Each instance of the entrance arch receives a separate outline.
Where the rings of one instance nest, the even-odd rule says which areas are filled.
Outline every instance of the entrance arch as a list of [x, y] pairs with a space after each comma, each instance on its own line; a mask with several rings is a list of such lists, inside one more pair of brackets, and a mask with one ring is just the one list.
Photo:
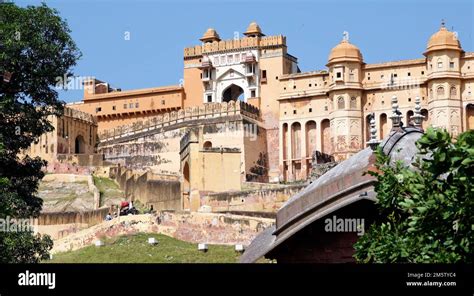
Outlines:
[[233, 84], [232, 84], [225, 89], [224, 90], [222, 94], [222, 102], [228, 102], [232, 100], [236, 101], [239, 100], [244, 101], [244, 91], [240, 86]]
[[330, 125], [330, 121], [329, 119], [326, 119], [322, 120], [320, 125], [321, 139], [321, 151], [323, 154], [330, 155], [332, 150], [331, 138]]
[[84, 154], [85, 152], [85, 143], [84, 139], [82, 135], [78, 135], [75, 140], [75, 154]]

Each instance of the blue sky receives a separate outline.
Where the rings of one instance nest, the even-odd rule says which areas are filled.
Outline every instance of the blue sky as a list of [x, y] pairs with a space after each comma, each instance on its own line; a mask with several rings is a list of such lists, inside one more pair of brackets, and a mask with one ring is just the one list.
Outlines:
[[[208, 27], [214, 27], [223, 39], [232, 39], [235, 31], [242, 33], [251, 21], [257, 21], [266, 35], [286, 35], [289, 53], [297, 57], [301, 71], [324, 70], [329, 52], [341, 39], [343, 31], [350, 32], [350, 41], [360, 48], [367, 63], [417, 58], [421, 57], [430, 36], [439, 29], [441, 19], [445, 19], [447, 27], [458, 32], [464, 51], [473, 51], [474, 6], [473, 1], [359, 1], [271, 1], [172, 1], [131, 0], [127, 1], [94, 0], [65, 0], [61, 1], [44, 1], [51, 7], [56, 8], [69, 24], [74, 39], [83, 55], [74, 71], [75, 75], [96, 77], [124, 90], [178, 84], [183, 74], [183, 48], [201, 43], [199, 39]], [[60, 91], [60, 98], [68, 102], [82, 100], [82, 90]], [[14, 1], [21, 6], [38, 4], [42, 1]], [[125, 40], [125, 32], [130, 32], [130, 40]]]

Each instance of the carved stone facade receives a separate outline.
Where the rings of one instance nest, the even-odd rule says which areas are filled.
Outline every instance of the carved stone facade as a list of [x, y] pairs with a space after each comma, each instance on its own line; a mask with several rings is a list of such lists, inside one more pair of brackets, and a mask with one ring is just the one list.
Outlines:
[[[54, 131], [43, 134], [36, 143], [31, 144], [29, 148], [23, 152], [31, 157], [40, 157], [48, 162], [47, 171], [56, 171], [60, 164], [72, 164], [82, 166], [97, 166], [102, 164], [102, 156], [95, 153], [98, 142], [97, 133], [97, 118], [93, 115], [66, 107], [62, 117], [52, 116], [48, 118], [54, 128]], [[66, 171], [72, 168], [66, 167]]]
[[[320, 157], [315, 161], [320, 163], [330, 159], [343, 160], [363, 149], [369, 139], [369, 115], [374, 114], [379, 139], [385, 138], [390, 131], [391, 97], [397, 96], [403, 123], [408, 126], [414, 111], [415, 97], [421, 98], [421, 113], [425, 118], [422, 125], [424, 129], [430, 125], [443, 127], [455, 135], [474, 126], [474, 52], [464, 52], [455, 33], [447, 30], [444, 25], [430, 38], [423, 57], [411, 60], [366, 64], [360, 50], [350, 42], [347, 32], [341, 42], [331, 50], [325, 70], [301, 73], [297, 66], [297, 58], [289, 54], [286, 37], [281, 35], [265, 36], [257, 23], [251, 23], [243, 35], [229, 40], [221, 40], [215, 29], [208, 29], [200, 40], [201, 44], [185, 48], [183, 56], [183, 79], [179, 85], [138, 90], [123, 91], [111, 88], [107, 83], [95, 79], [85, 83], [84, 101], [69, 106], [94, 114], [98, 117], [101, 144], [107, 156], [118, 154], [113, 149], [125, 149], [140, 156], [141, 161], [165, 167], [168, 159], [177, 144], [163, 143], [150, 153], [140, 142], [135, 142], [138, 134], [154, 134], [154, 138], [181, 137], [184, 133], [182, 126], [191, 124], [193, 120], [223, 118], [233, 112], [247, 117], [250, 123], [258, 125], [261, 137], [251, 151], [241, 150], [246, 167], [254, 167], [259, 154], [265, 155], [265, 171], [266, 179], [272, 182], [306, 179], [311, 169], [314, 150]], [[156, 158], [154, 153], [168, 153], [166, 157]], [[107, 145], [119, 141], [111, 151]], [[180, 171], [175, 166], [172, 171]]]
[[[425, 129], [430, 125], [444, 128], [455, 136], [464, 131], [474, 128], [474, 93], [474, 53], [464, 51], [455, 33], [447, 30], [443, 24], [439, 31], [430, 38], [423, 58], [376, 64], [365, 64], [360, 50], [349, 42], [347, 35], [330, 53], [326, 70], [285, 75], [280, 78], [282, 89], [279, 100], [280, 104], [281, 150], [280, 156], [281, 180], [295, 180], [307, 177], [307, 171], [300, 172], [294, 165], [308, 160], [296, 156], [288, 157], [291, 147], [300, 145], [294, 141], [309, 141], [286, 131], [289, 126], [304, 126], [305, 122], [312, 121], [317, 122], [315, 135], [320, 135], [321, 139], [316, 138], [316, 151], [331, 154], [337, 162], [346, 159], [366, 147], [370, 135], [369, 116], [374, 113], [379, 139], [387, 137], [390, 130], [391, 102], [392, 95], [397, 97], [404, 125], [410, 124], [414, 109], [416, 96], [421, 99], [421, 114], [425, 117], [422, 124]], [[323, 126], [323, 122], [330, 123], [330, 128]]]

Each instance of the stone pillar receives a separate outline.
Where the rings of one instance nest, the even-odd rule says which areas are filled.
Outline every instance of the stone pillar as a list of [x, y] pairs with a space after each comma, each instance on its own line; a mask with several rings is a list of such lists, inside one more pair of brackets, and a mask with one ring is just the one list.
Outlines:
[[301, 129], [300, 131], [301, 135], [301, 160], [301, 170], [303, 179], [306, 179], [307, 175], [306, 170], [307, 169], [306, 164], [306, 150], [307, 146], [306, 139], [306, 124], [304, 123], [300, 123]]
[[321, 152], [322, 154], [322, 148], [323, 134], [322, 134], [323, 132], [321, 122], [322, 124], [322, 120], [318, 120], [320, 121], [316, 122], [316, 150]]
[[280, 126], [279, 131], [279, 160], [280, 176], [280, 180], [282, 180], [284, 175], [284, 139], [284, 130], [283, 128], [284, 124], [283, 122]]
[[287, 162], [288, 168], [287, 181], [293, 180], [293, 172], [292, 153], [292, 123], [288, 123], [287, 142]]

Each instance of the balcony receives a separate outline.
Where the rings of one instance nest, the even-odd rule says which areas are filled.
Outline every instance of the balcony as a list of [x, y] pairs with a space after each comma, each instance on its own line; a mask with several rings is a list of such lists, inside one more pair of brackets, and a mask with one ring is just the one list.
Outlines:
[[209, 82], [211, 80], [212, 72], [210, 69], [205, 69], [202, 71], [201, 80], [204, 82]]
[[255, 73], [250, 71], [246, 71], [245, 74], [246, 77], [249, 78], [254, 78], [255, 74]]
[[210, 60], [206, 59], [204, 59], [199, 67], [199, 68], [204, 69], [209, 69], [213, 67], [212, 62]]
[[247, 63], [256, 63], [256, 59], [254, 55], [252, 54], [248, 55], [245, 58], [244, 62]]

